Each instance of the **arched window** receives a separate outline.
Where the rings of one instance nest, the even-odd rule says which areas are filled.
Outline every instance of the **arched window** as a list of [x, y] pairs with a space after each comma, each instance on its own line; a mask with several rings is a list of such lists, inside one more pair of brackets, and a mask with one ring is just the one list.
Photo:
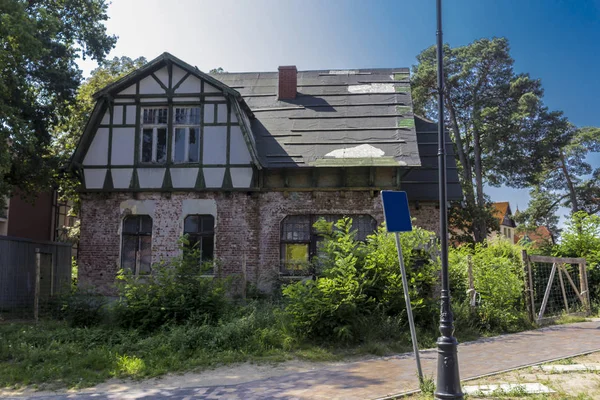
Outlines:
[[184, 234], [188, 235], [190, 247], [199, 249], [201, 253], [201, 261], [208, 261], [214, 259], [214, 216], [210, 215], [188, 215], [184, 221]]
[[[317, 255], [319, 247], [318, 244], [323, 238], [319, 236], [313, 225], [317, 221], [322, 218], [329, 222], [336, 222], [345, 215], [296, 215], [288, 216], [282, 221], [280, 242], [281, 250], [281, 272], [284, 274], [291, 274], [295, 275], [309, 272], [308, 271], [309, 262]], [[352, 228], [356, 233], [356, 240], [363, 241], [377, 229], [377, 222], [372, 216], [365, 214], [357, 215], [346, 215], [352, 219]]]
[[152, 217], [145, 215], [128, 215], [123, 220], [122, 239], [121, 268], [130, 271], [136, 275], [142, 275], [151, 273], [151, 261], [152, 255], [151, 251], [152, 233]]

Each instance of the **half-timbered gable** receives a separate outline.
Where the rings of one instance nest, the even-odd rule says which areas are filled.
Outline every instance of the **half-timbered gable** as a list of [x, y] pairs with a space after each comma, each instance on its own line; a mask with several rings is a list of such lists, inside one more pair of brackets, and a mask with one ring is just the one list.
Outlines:
[[164, 54], [139, 70], [95, 94], [97, 102], [74, 157], [74, 167], [80, 172], [85, 191], [133, 191], [247, 189], [256, 186], [256, 171], [261, 168], [248, 118], [251, 112], [240, 94], [222, 83], [168, 54]]

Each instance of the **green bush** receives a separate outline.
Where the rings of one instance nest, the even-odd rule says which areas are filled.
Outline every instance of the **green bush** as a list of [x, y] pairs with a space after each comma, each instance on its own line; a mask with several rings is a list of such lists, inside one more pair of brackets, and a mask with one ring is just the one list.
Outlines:
[[[526, 319], [526, 309], [523, 299], [524, 288], [523, 277], [523, 268], [521, 258], [521, 247], [504, 240], [500, 240], [484, 244], [477, 244], [474, 248], [464, 247], [450, 250], [449, 259], [450, 279], [454, 303], [462, 304], [468, 304], [469, 300], [467, 293], [468, 286], [467, 259], [471, 256], [473, 271], [474, 285], [479, 301], [475, 310], [477, 322], [481, 330], [486, 331], [503, 332], [523, 329]], [[473, 319], [474, 315], [468, 315], [471, 324], [475, 323]]]
[[185, 250], [181, 256], [171, 259], [168, 264], [163, 263], [153, 266], [153, 274], [138, 277], [126, 272], [121, 272], [118, 277], [118, 285], [120, 298], [116, 306], [116, 321], [121, 327], [139, 329], [143, 331], [151, 331], [167, 324], [180, 324], [192, 319], [202, 323], [214, 323], [227, 311], [231, 304], [227, 292], [230, 281], [206, 275], [213, 268], [213, 263], [199, 263], [199, 250], [189, 251]]
[[100, 294], [94, 288], [83, 288], [73, 287], [69, 293], [58, 297], [50, 304], [53, 316], [59, 319], [65, 320], [73, 327], [89, 327], [98, 325], [104, 321], [107, 316], [107, 308], [108, 300], [105, 296]]
[[[322, 221], [317, 222], [316, 227], [324, 239], [320, 246], [317, 269], [319, 273], [318, 278], [287, 285], [283, 290], [287, 312], [297, 333], [312, 339], [332, 339], [348, 342], [364, 340], [369, 332], [377, 329], [374, 323], [385, 320], [387, 316], [405, 316], [405, 309], [401, 278], [394, 237], [381, 228], [365, 242], [356, 241], [351, 218], [344, 218], [333, 224]], [[417, 228], [412, 232], [401, 235], [412, 303], [417, 323], [424, 327], [430, 326], [435, 320], [436, 307], [433, 292], [434, 283], [437, 279], [437, 264], [431, 261], [426, 249], [432, 239], [432, 233]]]

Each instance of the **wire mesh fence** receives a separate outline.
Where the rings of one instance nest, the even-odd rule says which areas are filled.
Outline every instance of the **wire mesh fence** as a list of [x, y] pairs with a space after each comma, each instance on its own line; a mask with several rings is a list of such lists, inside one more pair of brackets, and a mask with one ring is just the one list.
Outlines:
[[25, 239], [6, 237], [0, 237], [0, 320], [25, 319], [36, 319], [41, 314], [47, 312], [54, 297], [70, 288], [71, 275], [71, 245], [51, 242], [37, 242]]
[[528, 292], [527, 300], [531, 318], [539, 323], [546, 319], [555, 318], [567, 314], [589, 314], [589, 300], [587, 296], [587, 278], [585, 266], [585, 259], [581, 259], [535, 256], [529, 256], [524, 252], [524, 258], [526, 269], [526, 276]]

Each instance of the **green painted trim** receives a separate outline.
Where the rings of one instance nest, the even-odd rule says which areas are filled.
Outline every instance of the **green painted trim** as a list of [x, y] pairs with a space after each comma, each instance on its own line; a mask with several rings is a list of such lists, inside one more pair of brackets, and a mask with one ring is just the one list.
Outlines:
[[172, 93], [175, 94], [176, 91], [181, 85], [191, 74], [190, 72], [187, 72], [179, 81], [172, 89]]
[[222, 186], [223, 189], [227, 189], [229, 190], [233, 188], [232, 180], [230, 172], [230, 167], [226, 168], [224, 175]]
[[354, 167], [377, 166], [397, 166], [400, 164], [392, 157], [382, 157], [378, 158], [349, 158], [345, 159], [341, 158], [340, 159], [330, 158], [318, 159], [313, 162], [308, 163], [309, 166], [322, 167]]
[[107, 191], [111, 191], [114, 189], [113, 184], [111, 169], [112, 168], [107, 168], [107, 171], [105, 176], [105, 180], [103, 184], [103, 189], [101, 190]]
[[[232, 102], [228, 101], [226, 108], [227, 115], [226, 116], [227, 125], [226, 148], [226, 163], [229, 164], [231, 163], [231, 155], [230, 157], [231, 149], [231, 127], [230, 123], [231, 119], [231, 112], [230, 114], [231, 107], [231, 103]], [[219, 107], [215, 107], [216, 110]]]
[[194, 188], [196, 189], [200, 189], [201, 190], [206, 188], [205, 182], [203, 174], [203, 168], [199, 168], [197, 177]]
[[[229, 167], [236, 168], [250, 168], [254, 166], [251, 164], [220, 164], [202, 165], [198, 163], [189, 163], [173, 164], [168, 166], [164, 163], [142, 163], [135, 165], [111, 165], [110, 168], [136, 168], [140, 169], [159, 168], [225, 168]], [[105, 165], [93, 165], [89, 166], [85, 166], [86, 169], [102, 169], [108, 167]]]
[[[122, 105], [123, 109], [122, 118], [122, 122], [121, 124], [117, 124], [117, 126], [121, 127], [127, 125], [126, 123], [127, 119], [127, 107], [124, 105]], [[113, 102], [113, 110], [115, 104]], [[113, 122], [113, 126], [115, 125]]]
[[167, 150], [166, 165], [169, 166], [172, 164], [172, 157], [174, 133], [173, 121], [174, 117], [173, 109], [173, 105], [169, 102], [167, 109], [168, 113], [167, 118]]
[[167, 60], [168, 81], [168, 83], [169, 89], [168, 94], [172, 94], [173, 92], [172, 87], [173, 89], [172, 80], [172, 76], [173, 64], [171, 60]]
[[169, 91], [169, 88], [165, 87], [165, 85], [156, 77], [154, 73], [151, 73], [150, 76], [161, 86], [167, 95]]
[[[141, 137], [140, 139], [141, 133], [141, 106], [138, 102], [136, 105], [136, 122], [134, 144], [135, 142], [134, 157], [134, 165], [140, 162], [141, 154], [140, 155]], [[139, 84], [138, 82], [136, 90], [139, 90]]]
[[[114, 124], [113, 127], [119, 127], [117, 128], [126, 127], [131, 127], [135, 128], [137, 126], [134, 124], [124, 124], [120, 125], [118, 124]], [[108, 125], [99, 125], [98, 129], [99, 128], [109, 128], [112, 126]]]
[[112, 145], [113, 127], [114, 113], [114, 109], [112, 104], [109, 100], [108, 104], [109, 120], [109, 124], [110, 124], [108, 133], [109, 133], [108, 141], [107, 158], [107, 165], [111, 166], [112, 150]]
[[172, 181], [170, 172], [170, 168], [167, 167], [165, 172], [163, 181], [162, 185], [162, 189], [164, 189], [168, 190], [173, 189]]
[[136, 190], [140, 190], [139, 178], [137, 172], [137, 168], [134, 168], [134, 170], [132, 174], [132, 181], [130, 187], [130, 189]]

